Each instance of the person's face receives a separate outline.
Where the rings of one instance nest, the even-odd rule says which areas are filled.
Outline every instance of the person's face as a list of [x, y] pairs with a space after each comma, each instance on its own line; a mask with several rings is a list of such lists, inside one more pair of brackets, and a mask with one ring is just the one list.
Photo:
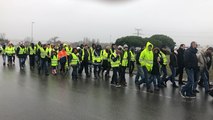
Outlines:
[[128, 47], [126, 47], [125, 50], [126, 52], [128, 49]]
[[184, 45], [180, 48], [185, 49], [185, 45]]
[[88, 46], [84, 46], [85, 49], [88, 49]]
[[193, 43], [192, 44], [192, 48], [197, 48], [197, 43], [195, 42]]
[[114, 50], [116, 47], [116, 45], [113, 45]]
[[152, 50], [152, 46], [150, 46], [152, 45], [148, 46], [148, 50], [151, 51]]
[[158, 50], [156, 50], [153, 52], [157, 54], [158, 52]]

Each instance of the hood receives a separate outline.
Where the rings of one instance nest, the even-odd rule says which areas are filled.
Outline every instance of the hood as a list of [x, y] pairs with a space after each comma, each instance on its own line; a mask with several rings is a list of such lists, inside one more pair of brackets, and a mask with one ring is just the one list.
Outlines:
[[148, 46], [150, 46], [151, 44], [153, 50], [153, 44], [149, 42], [147, 42], [146, 45], [145, 50], [149, 51], [148, 50]]

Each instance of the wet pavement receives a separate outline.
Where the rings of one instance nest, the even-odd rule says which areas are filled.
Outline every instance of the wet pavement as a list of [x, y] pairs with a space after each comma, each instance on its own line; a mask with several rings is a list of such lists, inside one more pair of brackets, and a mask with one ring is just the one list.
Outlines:
[[110, 80], [104, 79], [86, 79], [84, 75], [77, 81], [70, 80], [72, 75], [68, 74], [65, 76], [59, 75], [55, 76], [49, 75], [50, 76], [38, 75], [36, 70], [30, 72], [29, 67], [27, 64], [25, 71], [20, 71], [18, 66], [10, 67], [2, 67], [2, 62], [0, 59], [0, 120], [213, 120], [213, 98], [207, 95], [201, 90], [196, 99], [183, 99], [179, 94], [179, 89], [173, 89], [168, 81], [168, 87], [157, 92], [153, 93], [148, 93], [142, 89], [139, 92], [135, 87], [133, 78], [129, 78], [128, 74], [126, 75], [128, 84], [128, 86], [124, 88], [116, 88], [108, 84]]

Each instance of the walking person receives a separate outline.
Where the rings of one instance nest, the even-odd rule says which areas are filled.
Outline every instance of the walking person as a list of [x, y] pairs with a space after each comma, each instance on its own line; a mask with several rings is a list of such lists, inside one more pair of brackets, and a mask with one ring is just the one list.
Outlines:
[[119, 77], [119, 68], [121, 63], [120, 60], [121, 59], [120, 56], [120, 50], [116, 49], [115, 49], [114, 53], [111, 53], [110, 58], [111, 65], [113, 72], [111, 83], [111, 85], [113, 85], [117, 87], [121, 87], [120, 83], [119, 82], [118, 75]]
[[51, 65], [52, 73], [53, 75], [57, 75], [58, 61], [58, 56], [56, 51], [54, 50], [53, 49], [51, 56]]
[[[141, 52], [140, 56], [139, 61], [143, 69], [144, 75], [145, 78], [144, 78], [146, 85], [147, 89], [147, 93], [148, 92], [152, 93], [153, 91], [151, 88], [150, 83], [149, 85], [150, 81], [151, 73], [153, 66], [153, 61], [154, 57], [153, 53], [152, 49], [153, 51], [153, 45], [149, 42], [147, 42], [146, 45], [145, 49]], [[141, 84], [143, 83], [141, 82], [139, 82], [139, 87], [140, 85]]]
[[64, 48], [62, 44], [59, 49], [58, 56], [59, 61], [60, 65], [60, 72], [63, 76], [64, 75], [66, 71], [65, 67], [67, 66], [65, 66], [68, 59], [67, 58], [67, 53]]
[[90, 53], [88, 47], [88, 46], [86, 43], [80, 53], [81, 58], [81, 62], [80, 67], [78, 71], [79, 75], [81, 75], [84, 68], [86, 75], [86, 77], [90, 77], [88, 70], [88, 67], [90, 59]]
[[[136, 85], [140, 85], [140, 84], [144, 83], [143, 79], [144, 81], [144, 76], [143, 69], [141, 65], [139, 60], [141, 52], [143, 51], [143, 47], [141, 47], [141, 49], [136, 51], [136, 62], [137, 72], [135, 77], [135, 81]], [[140, 80], [141, 83], [139, 83]]]
[[185, 44], [181, 44], [178, 50], [177, 49], [178, 54], [177, 52], [177, 57], [178, 67], [176, 76], [179, 75], [178, 78], [178, 82], [180, 86], [183, 85], [184, 85], [183, 79], [184, 65], [184, 58]]
[[40, 59], [38, 68], [38, 72], [40, 75], [42, 70], [43, 71], [47, 77], [49, 75], [48, 70], [48, 59], [49, 55], [50, 55], [48, 50], [46, 44], [43, 44], [42, 47], [41, 47], [38, 49], [39, 61]]
[[17, 48], [17, 51], [16, 52], [19, 59], [19, 65], [21, 70], [23, 70], [25, 66], [25, 62], [27, 54], [25, 46], [22, 44]]
[[102, 64], [102, 59], [101, 54], [102, 52], [100, 44], [99, 46], [98, 44], [94, 50], [93, 49], [92, 56], [92, 62], [94, 66], [94, 77], [96, 78], [100, 77], [101, 68]]
[[133, 72], [135, 67], [136, 56], [134, 47], [132, 47], [129, 52], [130, 56], [129, 70], [129, 76], [132, 77], [133, 76]]
[[121, 66], [120, 64], [121, 71], [120, 76], [121, 74], [120, 79], [120, 83], [122, 86], [126, 86], [127, 85], [126, 80], [125, 73], [126, 75], [126, 69], [129, 63], [129, 56], [130, 58], [129, 54], [128, 47], [125, 43], [124, 48], [124, 49], [121, 55]]
[[210, 47], [205, 51], [201, 51], [198, 57], [198, 64], [200, 72], [200, 77], [201, 77], [203, 81], [202, 81], [205, 89], [205, 93], [208, 93], [209, 91], [209, 73], [208, 64], [211, 59], [210, 56], [212, 56], [213, 48], [211, 47]]
[[151, 84], [153, 81], [154, 86], [154, 90], [157, 91], [159, 91], [159, 88], [163, 88], [164, 86], [162, 85], [162, 81], [160, 75], [160, 49], [156, 47], [156, 48], [153, 49], [154, 58], [153, 59], [153, 65], [151, 73], [151, 79], [150, 77], [151, 81], [149, 84]]
[[15, 49], [12, 44], [13, 43], [9, 43], [5, 50], [7, 57], [7, 62], [8, 60], [7, 65], [9, 66], [13, 65], [13, 56], [15, 56]]
[[162, 79], [162, 81], [164, 81], [166, 87], [167, 75], [168, 75], [167, 70], [167, 66], [168, 62], [166, 54], [167, 54], [167, 50], [165, 45], [164, 44], [161, 48], [160, 54], [161, 58], [161, 63], [160, 61], [161, 65]]
[[195, 90], [194, 92], [196, 86], [198, 72], [199, 67], [198, 66], [198, 59], [196, 55], [197, 51], [198, 53], [197, 47], [197, 43], [193, 41], [194, 42], [191, 42], [190, 48], [187, 49], [184, 53], [184, 63], [187, 76], [188, 80], [186, 84], [186, 85], [183, 86], [180, 92], [181, 96], [185, 98], [194, 98], [196, 97]]
[[[103, 78], [103, 76], [104, 76], [106, 77], [104, 78], [109, 77], [110, 67], [110, 47], [108, 46], [103, 50], [102, 51], [102, 56], [101, 54], [102, 58], [102, 62], [103, 60], [102, 67], [102, 74], [101, 72]], [[105, 71], [105, 75], [104, 74]]]
[[28, 49], [29, 57], [30, 65], [30, 69], [34, 69], [35, 67], [35, 63], [36, 49], [36, 45], [35, 47], [34, 43], [31, 43], [30, 47]]
[[3, 61], [3, 66], [7, 65], [6, 64], [6, 46], [7, 45], [3, 44], [0, 50], [1, 50], [2, 57]]
[[78, 77], [77, 76], [78, 71], [76, 70], [78, 70], [79, 62], [78, 52], [77, 48], [73, 48], [73, 50], [70, 57], [70, 65], [71, 65], [73, 69], [72, 74], [72, 78], [73, 80], [77, 80]]
[[169, 79], [172, 83], [172, 85], [174, 88], [178, 88], [178, 86], [177, 86], [175, 81], [176, 73], [178, 65], [177, 60], [177, 52], [175, 48], [172, 48], [171, 50], [170, 59], [169, 66], [171, 71], [171, 75], [166, 79], [165, 84]]

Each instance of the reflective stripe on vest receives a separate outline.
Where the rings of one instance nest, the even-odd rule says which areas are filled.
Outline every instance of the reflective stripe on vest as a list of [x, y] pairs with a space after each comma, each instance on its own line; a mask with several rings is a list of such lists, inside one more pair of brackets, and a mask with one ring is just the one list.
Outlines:
[[47, 52], [42, 48], [40, 48], [40, 56], [41, 58], [45, 58], [47, 56]]
[[51, 59], [51, 66], [57, 66], [58, 64], [58, 59], [57, 55], [54, 55]]
[[17, 54], [21, 55], [25, 54], [25, 48], [19, 47], [19, 53]]
[[131, 51], [130, 50], [131, 60], [132, 61], [136, 61], [135, 56], [135, 54]]
[[32, 55], [36, 54], [36, 47], [34, 45], [34, 50], [31, 46], [30, 49], [30, 55]]
[[[101, 55], [102, 51], [100, 51], [100, 55], [98, 56], [97, 52], [94, 50], [92, 54], [92, 58], [93, 56], [92, 60], [94, 64], [95, 62], [95, 61], [99, 63], [102, 61]], [[96, 56], [95, 57], [95, 55], [96, 55]]]
[[128, 64], [128, 53], [129, 52], [125, 51], [123, 57], [122, 61], [121, 62], [122, 67], [123, 66], [127, 66]]
[[[117, 59], [114, 63], [113, 60], [109, 60], [111, 61], [110, 64], [111, 62], [111, 67], [119, 67], [120, 65], [120, 59]], [[110, 57], [111, 59], [113, 54], [114, 58], [116, 55], [115, 53], [112, 53]]]
[[71, 53], [72, 57], [72, 59], [70, 63], [72, 65], [77, 65], [79, 61], [79, 59], [77, 55], [73, 53]]

